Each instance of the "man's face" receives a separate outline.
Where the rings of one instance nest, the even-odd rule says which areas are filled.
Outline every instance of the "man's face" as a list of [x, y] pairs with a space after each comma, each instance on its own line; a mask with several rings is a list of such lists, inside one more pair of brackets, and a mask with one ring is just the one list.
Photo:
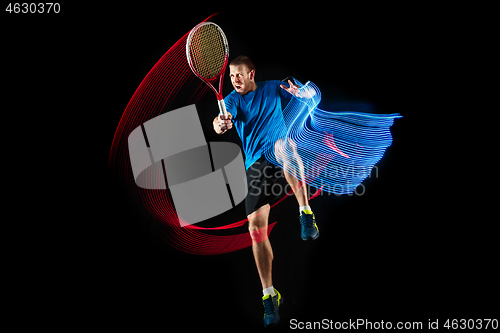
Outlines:
[[234, 88], [240, 95], [244, 95], [253, 90], [254, 86], [254, 80], [255, 70], [249, 71], [246, 65], [230, 65], [230, 76], [231, 82]]

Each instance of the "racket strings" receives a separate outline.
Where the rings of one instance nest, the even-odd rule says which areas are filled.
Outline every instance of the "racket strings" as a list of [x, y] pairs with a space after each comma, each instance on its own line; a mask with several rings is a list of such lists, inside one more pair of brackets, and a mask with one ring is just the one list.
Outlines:
[[193, 33], [189, 48], [192, 64], [199, 75], [208, 80], [215, 78], [223, 68], [225, 61], [226, 48], [223, 37], [216, 26], [208, 24], [200, 27]]

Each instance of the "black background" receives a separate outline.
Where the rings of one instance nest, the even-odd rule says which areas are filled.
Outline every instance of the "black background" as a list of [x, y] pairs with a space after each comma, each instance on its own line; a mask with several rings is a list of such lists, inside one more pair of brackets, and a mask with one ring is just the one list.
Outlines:
[[[402, 113], [391, 130], [395, 141], [378, 165], [380, 177], [365, 180], [366, 193], [361, 196], [319, 197], [311, 201], [322, 237], [310, 244], [301, 240], [295, 199], [289, 198], [271, 211], [270, 222], [279, 221], [270, 236], [275, 256], [273, 271], [274, 285], [285, 297], [279, 329], [288, 330], [290, 318], [300, 321], [367, 319], [374, 321], [423, 321], [451, 318], [490, 318], [498, 308], [491, 305], [499, 288], [493, 286], [495, 259], [491, 218], [470, 193], [466, 169], [452, 146], [455, 124], [450, 110], [441, 103], [449, 98], [442, 79], [452, 36], [442, 25], [442, 13], [430, 8], [400, 7], [349, 8], [329, 3], [325, 8], [287, 5], [278, 10], [248, 5], [197, 11], [144, 4], [98, 5], [62, 5], [61, 14], [2, 14], [2, 60], [5, 101], [4, 122], [15, 130], [4, 136], [8, 181], [12, 192], [10, 209], [18, 212], [8, 242], [8, 268], [16, 289], [24, 297], [13, 297], [23, 313], [39, 316], [45, 325], [118, 329], [136, 327], [146, 331], [153, 327], [167, 330], [180, 326], [191, 329], [256, 330], [262, 328], [261, 286], [250, 249], [217, 256], [200, 257], [176, 251], [158, 237], [158, 225], [110, 176], [107, 166], [113, 136], [123, 111], [138, 85], [161, 56], [192, 27], [216, 11], [221, 13], [213, 20], [223, 28], [229, 41], [231, 59], [242, 53], [252, 57], [257, 67], [257, 82], [293, 76], [302, 82], [310, 80], [321, 89], [323, 98], [320, 108], [328, 109], [339, 102], [371, 102], [376, 113]], [[235, 132], [219, 137], [211, 129], [211, 121], [217, 113], [215, 98], [210, 92], [198, 105], [207, 141], [240, 141]], [[224, 95], [233, 90], [226, 76]]]

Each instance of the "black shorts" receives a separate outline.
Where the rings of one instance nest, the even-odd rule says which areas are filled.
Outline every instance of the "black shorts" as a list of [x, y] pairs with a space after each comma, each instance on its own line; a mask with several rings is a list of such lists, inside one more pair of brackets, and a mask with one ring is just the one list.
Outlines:
[[264, 157], [263, 156], [246, 170], [246, 174], [248, 189], [248, 193], [245, 199], [246, 214], [248, 215], [267, 204], [272, 204], [287, 194], [287, 190], [290, 190], [283, 173], [283, 169], [269, 162]]

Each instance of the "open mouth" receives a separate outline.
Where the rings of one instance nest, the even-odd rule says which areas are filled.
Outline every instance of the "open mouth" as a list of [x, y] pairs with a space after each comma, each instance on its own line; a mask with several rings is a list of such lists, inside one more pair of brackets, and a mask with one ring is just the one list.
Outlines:
[[240, 85], [235, 85], [236, 90], [241, 90], [242, 88], [242, 86]]

